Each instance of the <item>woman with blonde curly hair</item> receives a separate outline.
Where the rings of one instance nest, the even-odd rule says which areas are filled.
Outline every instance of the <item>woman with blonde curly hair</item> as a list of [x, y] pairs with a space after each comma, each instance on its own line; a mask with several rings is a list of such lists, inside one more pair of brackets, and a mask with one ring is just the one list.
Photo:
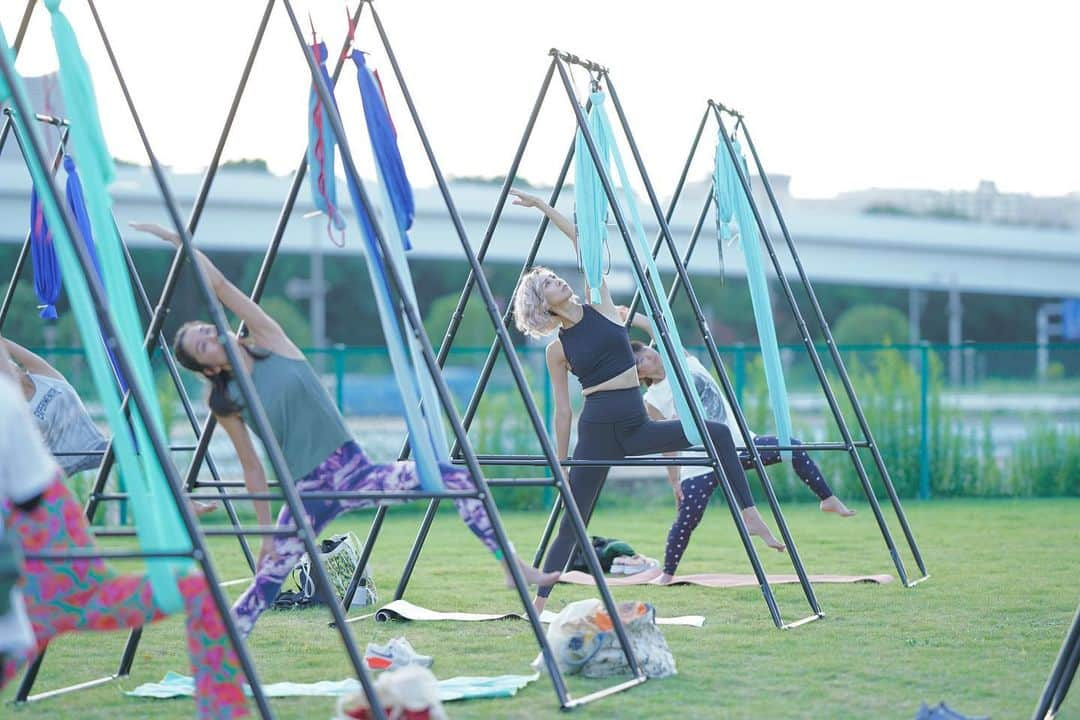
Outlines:
[[[543, 337], [557, 331], [559, 336], [546, 347], [546, 358], [555, 399], [556, 449], [559, 457], [568, 457], [572, 416], [568, 386], [568, 373], [577, 376], [586, 400], [578, 424], [578, 440], [573, 460], [603, 459], [616, 460], [628, 456], [683, 450], [691, 446], [678, 420], [654, 421], [646, 414], [634, 357], [625, 323], [625, 309], [615, 306], [605, 282], [600, 288], [600, 302], [596, 305], [582, 304], [566, 281], [545, 267], [533, 267], [520, 281], [513, 300], [516, 327], [530, 337]], [[709, 431], [749, 532], [762, 538], [769, 547], [782, 551], [786, 548], [772, 534], [756, 508], [729, 429], [721, 423], [708, 422]], [[609, 470], [606, 466], [572, 466], [569, 475], [570, 489], [586, 523], [590, 517]], [[545, 559], [544, 571], [563, 570], [575, 544], [572, 526], [564, 519]], [[538, 208], [577, 246], [577, 233], [572, 223], [541, 199], [513, 189], [514, 205]], [[541, 610], [552, 587], [540, 586], [535, 604]]]

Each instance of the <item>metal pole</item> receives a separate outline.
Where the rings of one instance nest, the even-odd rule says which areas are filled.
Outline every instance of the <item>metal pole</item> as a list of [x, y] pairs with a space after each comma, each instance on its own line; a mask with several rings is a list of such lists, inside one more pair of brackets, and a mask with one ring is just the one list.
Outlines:
[[[260, 300], [275, 260], [297, 197], [302, 187], [306, 173], [307, 163], [305, 150], [296, 170], [269, 244], [255, 281], [250, 297], [257, 304]], [[198, 485], [198, 474], [217, 423], [211, 413], [203, 424], [199, 445], [192, 459], [185, 476], [185, 486], [190, 489]], [[339, 54], [331, 77], [336, 82], [344, 65], [347, 40]], [[226, 123], [218, 147], [223, 148], [231, 127], [231, 123]], [[360, 2], [352, 17], [352, 23], [358, 22], [365, 3]], [[241, 322], [237, 332], [242, 335], [246, 330]], [[239, 105], [239, 91], [233, 105]], [[254, 51], [250, 56], [253, 62]]]
[[[205, 541], [192, 510], [184, 498], [175, 468], [172, 464], [166, 443], [152, 423], [147, 422], [146, 427], [152, 448], [168, 480], [167, 484], [194, 549], [193, 555], [200, 564], [209, 588], [248, 681], [252, 687], [257, 707], [264, 718], [272, 718], [272, 713], [261, 689], [257, 674], [244, 642], [231, 618], [229, 605], [220, 588], [216, 574], [205, 550]], [[114, 352], [124, 377], [137, 378], [126, 350], [120, 345], [118, 332], [107, 309], [108, 300], [94, 269], [93, 263], [85, 247], [74, 240], [78, 232], [75, 222], [59, 199], [60, 195], [53, 182], [41, 189], [44, 202], [52, 204], [63, 220], [64, 227], [82, 267], [99, 322], [109, 346]], [[26, 159], [28, 163], [36, 163], [44, 170], [44, 152], [32, 128], [26, 141], [31, 151]], [[149, 418], [151, 405], [136, 382], [131, 389], [136, 406], [143, 417]], [[11, 88], [17, 87], [17, 74], [0, 52], [0, 71]], [[21, 94], [17, 92], [12, 95], [11, 101], [16, 111], [24, 117], [30, 117], [30, 109], [24, 106]]]
[[[916, 583], [927, 578], [928, 574], [920, 552], [896, 491], [855, 392], [845, 365], [833, 338], [831, 330], [804, 268], [744, 119], [740, 117], [739, 121], [762, 182], [792, 258], [850, 402], [887, 492], [912, 554], [923, 576]], [[740, 180], [747, 195], [766, 246], [769, 251], [797, 320], [831, 406], [836, 406], [835, 397], [824, 373], [816, 348], [811, 340], [800, 310], [782, 269], [753, 197], [748, 178], [743, 176], [741, 165], [736, 158]], [[851, 455], [861, 480], [865, 479], [867, 494], [891, 552], [901, 580], [906, 586], [910, 586], [901, 560], [884, 522], [858, 453], [853, 450]], [[851, 434], [837, 406], [834, 413], [837, 417], [845, 442], [851, 443]], [[734, 150], [725, 132], [723, 132], [724, 141], [730, 155], [734, 160]], [[722, 131], [723, 123], [717, 108], [715, 114]]]
[[[578, 127], [589, 151], [620, 233], [624, 241], [640, 287], [653, 311], [655, 332], [670, 357], [675, 357], [678, 351], [670, 335], [657, 298], [654, 293], [645, 270], [640, 261], [629, 230], [622, 215], [619, 203], [602, 157], [588, 128], [586, 117], [574, 94], [572, 83], [565, 67], [557, 56], [556, 66], [578, 123]], [[690, 410], [727, 500], [730, 512], [760, 585], [774, 623], [779, 627], [783, 622], [764, 571], [739, 511], [729, 480], [720, 463], [718, 451], [709, 434], [706, 421], [695, 404], [690, 404]], [[676, 363], [673, 367], [679, 386], [685, 394], [695, 391], [681, 364]], [[570, 503], [567, 510], [576, 510], [576, 504]]]
[[[698, 324], [700, 332], [719, 378], [726, 398], [730, 401], [734, 398], [734, 393], [707, 321], [692, 285], [685, 265], [681, 259], [667, 220], [674, 213], [675, 203], [671, 204], [666, 212], [662, 209], [629, 126], [615, 87], [610, 78], [606, 76], [606, 83], [621, 126], [653, 210], [660, 224], [660, 235], [666, 244]], [[750, 430], [740, 407], [736, 404], [731, 404], [734, 415], [773, 514], [808, 603], [816, 615], [821, 616], [821, 610], [790, 531]], [[696, 234], [700, 233], [704, 218], [703, 212], [697, 224]], [[697, 392], [692, 383], [685, 388], [689, 392]], [[672, 287], [671, 297], [674, 297], [676, 288]], [[679, 353], [684, 351], [680, 348], [675, 348]]]
[[[234, 377], [269, 458], [297, 527], [296, 537], [302, 542], [312, 562], [312, 572], [318, 589], [332, 595], [333, 587], [318, 556], [316, 538], [290, 474], [280, 447], [274, 438], [262, 404], [257, 395], [250, 376], [239, 354], [239, 347], [228, 338], [229, 327], [223, 310], [206, 275], [196, 261], [191, 265], [199, 292], [203, 295], [234, 373]], [[164, 171], [151, 147], [110, 43], [105, 32], [93, 0], [87, 0], [107, 53], [128, 106], [171, 220], [179, 235], [185, 255], [193, 258], [195, 251], [192, 240], [165, 177]], [[351, 632], [339, 632], [347, 653], [376, 717], [381, 720], [385, 717], [365, 668], [362, 658]], [[339, 627], [344, 627], [344, 614], [338, 603], [330, 603], [329, 607]], [[188, 514], [192, 512], [186, 503], [181, 503]], [[286, 0], [286, 6], [292, 19], [291, 8]], [[178, 482], [176, 492], [181, 492]]]
[[1045, 686], [1033, 716], [1033, 720], [1053, 720], [1062, 703], [1077, 669], [1078, 658], [1080, 658], [1080, 608], [1079, 606], [1072, 622], [1065, 636], [1063, 643]]
[[[417, 309], [404, 291], [405, 282], [389, 251], [387, 241], [378, 223], [372, 221], [372, 227], [393, 291], [397, 296], [415, 338], [419, 342], [427, 369], [435, 383], [441, 405], [461, 446], [480, 501], [485, 507], [499, 546], [503, 550], [507, 569], [511, 575], [558, 691], [562, 678], [535, 609], [530, 600], [526, 584], [514, 557], [497, 511], [447, 387]], [[283, 0], [298, 41], [304, 49], [305, 57], [312, 75], [313, 83], [339, 144], [346, 173], [355, 187], [361, 207], [356, 209], [374, 220], [377, 216], [357, 172], [342, 123], [330, 91], [320, 73], [313, 57], [304, 44], [303, 33], [289, 0]], [[605, 603], [624, 653], [634, 674], [639, 681], [644, 681], [644, 677], [633, 655], [625, 629], [619, 621], [615, 601], [608, 595]], [[600, 572], [599, 560], [592, 554], [594, 572]], [[548, 458], [554, 468], [559, 467], [552, 451]], [[345, 633], [343, 616], [334, 618]], [[565, 699], [565, 688], [561, 688], [560, 703]], [[331, 603], [332, 607], [340, 613], [341, 607], [336, 603]], [[584, 522], [579, 525], [584, 531]]]
[[921, 499], [926, 500], [930, 498], [931, 491], [930, 486], [929, 416], [929, 388], [930, 366], [929, 347], [926, 342], [922, 342], [919, 347], [920, 369], [920, 409], [919, 494]]
[[[239, 107], [256, 56], [264, 35], [275, 0], [268, 0], [242, 73], [241, 78], [227, 115], [223, 130], [195, 199], [186, 228], [191, 235], [195, 233], [221, 160], [227, 139]], [[144, 340], [144, 349], [151, 357], [169, 311], [186, 257], [179, 248], [175, 253], [157, 304], [150, 318]], [[98, 471], [95, 487], [99, 493], [103, 489], [113, 464], [113, 452], [111, 441]], [[208, 433], [205, 425], [197, 434], [200, 448], [209, 444], [209, 437], [203, 442], [203, 436]], [[125, 95], [129, 111], [134, 115], [135, 110], [130, 98]], [[93, 518], [96, 507], [88, 505], [89, 518]], [[103, 40], [109, 44], [99, 21], [98, 26]], [[119, 67], [114, 63], [114, 71], [122, 84]], [[96, 9], [91, 2], [91, 7], [96, 19]]]
[[[514, 180], [554, 73], [554, 65], [550, 64], [508, 172], [491, 218], [476, 255], [477, 267], [471, 267], [466, 283], [440, 347], [439, 357], [440, 365], [445, 362], [464, 315], [464, 309], [475, 285], [483, 275], [481, 264], [485, 258]], [[497, 360], [501, 339], [495, 338], [488, 353], [475, 389], [463, 416], [463, 423], [466, 429], [470, 428], [481, 399]], [[425, 515], [399, 583], [396, 594], [403, 594], [435, 516], [432, 509]], [[525, 273], [534, 260], [544, 233], [548, 225], [546, 215], [541, 222], [519, 277]], [[552, 203], [556, 202], [558, 195], [569, 169], [573, 154], [572, 142], [552, 195]], [[510, 319], [513, 308], [508, 308], [499, 320], [504, 326]], [[459, 449], [456, 442], [451, 454], [456, 456]], [[437, 507], [438, 499], [431, 502]], [[402, 453], [408, 450], [407, 444]]]

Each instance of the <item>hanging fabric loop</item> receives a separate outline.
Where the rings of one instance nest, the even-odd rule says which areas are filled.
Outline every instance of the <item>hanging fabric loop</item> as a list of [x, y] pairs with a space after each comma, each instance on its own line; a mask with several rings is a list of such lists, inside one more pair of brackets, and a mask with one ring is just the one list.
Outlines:
[[[604, 261], [607, 230], [608, 201], [597, 173], [583, 135], [579, 128], [575, 140], [575, 173], [574, 192], [579, 262], [584, 272], [588, 289], [588, 302], [594, 305], [601, 302], [600, 288], [604, 280]], [[607, 159], [611, 153], [606, 135], [602, 132], [601, 117], [604, 112], [603, 105], [606, 96], [603, 92], [595, 91], [590, 95], [591, 105], [587, 118], [587, 126], [601, 157]]]
[[[604, 227], [607, 210], [607, 199], [599, 173], [608, 174], [611, 161], [613, 161], [620, 181], [622, 200], [619, 204], [623, 217], [630, 216], [630, 234], [645, 274], [644, 282], [652, 291], [659, 305], [659, 314], [654, 314], [649, 302], [644, 302], [642, 306], [657, 332], [667, 334], [675, 351], [674, 357], [668, 353], [664, 343], [658, 343], [658, 349], [667, 377], [671, 379], [675, 407], [687, 439], [694, 444], [700, 444], [702, 439], [690, 408], [690, 403], [694, 403], [701, 417], [705, 417], [699, 396], [691, 381], [689, 396], [684, 393], [675, 373], [676, 364], [688, 379], [692, 377], [686, 361], [684, 346], [671, 310], [659, 270], [653, 257], [636, 202], [603, 102], [605, 94], [598, 92], [592, 95], [593, 106], [587, 125], [604, 167], [598, 168], [593, 161], [583, 134], [579, 132], [576, 145], [577, 160], [574, 189], [583, 184], [598, 188], [604, 202], [594, 201], [578, 206], [579, 239], [583, 226]], [[639, 282], [639, 288], [644, 295], [644, 288]]]
[[[743, 177], [749, 182], [750, 175], [740, 144], [736, 138], [730, 141], [735, 154], [738, 158], [739, 166], [734, 163], [725, 143], [725, 137], [719, 136], [717, 146], [714, 184], [719, 223], [734, 227], [733, 235], [742, 246], [746, 264], [747, 278], [766, 377], [766, 381], [779, 444], [783, 446], [791, 446], [792, 426], [788, 396], [779, 349], [759, 231], [750, 202], [741, 182], [738, 167], [742, 170]], [[786, 460], [791, 460], [791, 451], [782, 451], [781, 456]]]
[[[307, 171], [314, 204], [318, 210], [327, 216], [327, 235], [334, 245], [344, 248], [344, 230], [346, 224], [337, 204], [335, 169], [336, 140], [318, 95], [313, 85], [309, 94], [308, 117], [309, 139], [307, 157]], [[324, 81], [329, 89], [334, 87], [325, 65], [328, 54], [325, 43], [314, 42], [310, 47]], [[334, 230], [338, 231], [340, 237], [335, 237]]]
[[[441, 404], [431, 376], [425, 364], [420, 339], [410, 333], [407, 340], [401, 334], [401, 325], [394, 307], [385, 265], [378, 247], [374, 227], [375, 219], [367, 216], [359, 199], [359, 190], [349, 178], [349, 187], [355, 210], [360, 221], [374, 286], [393, 367], [405, 404], [406, 420], [422, 486], [431, 492], [444, 489], [439, 464], [449, 462], [449, 449], [442, 423]], [[402, 277], [404, 300], [416, 307], [416, 297], [405, 251], [411, 248], [406, 231], [411, 228], [415, 211], [412, 189], [406, 175], [380, 82], [368, 67], [363, 52], [355, 51], [351, 54], [357, 70], [358, 86], [362, 100], [368, 136], [375, 160], [384, 211], [381, 226], [387, 241], [390, 259]]]

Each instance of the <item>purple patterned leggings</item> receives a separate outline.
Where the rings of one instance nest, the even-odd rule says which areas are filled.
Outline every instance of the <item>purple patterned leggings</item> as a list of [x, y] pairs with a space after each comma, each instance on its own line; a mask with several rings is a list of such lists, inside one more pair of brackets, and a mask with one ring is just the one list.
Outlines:
[[[372, 463], [357, 443], [350, 441], [343, 445], [317, 468], [296, 482], [297, 493], [334, 491], [405, 492], [419, 489], [420, 482], [414, 462], [405, 461], [383, 464]], [[275, 600], [283, 583], [305, 552], [303, 543], [294, 536], [279, 536], [274, 539], [274, 552], [260, 558], [254, 581], [234, 604], [233, 611], [238, 628], [245, 637], [250, 633], [257, 619]], [[321, 500], [305, 499], [303, 503], [308, 519], [317, 535], [341, 513], [405, 500], [377, 500], [365, 498]], [[492, 524], [481, 501], [473, 498], [457, 498], [454, 502], [465, 524], [491, 552], [499, 554]], [[475, 487], [467, 471], [450, 465], [442, 465], [442, 478], [447, 491], [472, 491]], [[288, 507], [283, 507], [276, 522], [279, 527], [292, 525], [292, 517]]]

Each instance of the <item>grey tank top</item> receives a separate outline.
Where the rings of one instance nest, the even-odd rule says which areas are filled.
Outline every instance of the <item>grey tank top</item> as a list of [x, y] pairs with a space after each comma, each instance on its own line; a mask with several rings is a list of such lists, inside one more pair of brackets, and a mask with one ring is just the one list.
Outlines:
[[92, 419], [72, 386], [63, 380], [36, 374], [28, 374], [35, 387], [34, 395], [29, 402], [31, 411], [48, 448], [54, 455], [66, 475], [97, 468], [102, 460], [100, 455], [78, 455], [66, 454], [91, 451], [102, 452], [107, 446], [107, 441]]
[[[255, 360], [252, 377], [256, 390], [266, 412], [272, 432], [283, 452], [286, 463], [294, 480], [302, 478], [324, 462], [340, 447], [353, 439], [329, 394], [306, 359], [291, 359], [272, 353], [267, 357]], [[234, 382], [230, 392], [242, 407], [244, 402]], [[242, 413], [246, 423], [254, 428], [250, 412], [245, 408]]]

